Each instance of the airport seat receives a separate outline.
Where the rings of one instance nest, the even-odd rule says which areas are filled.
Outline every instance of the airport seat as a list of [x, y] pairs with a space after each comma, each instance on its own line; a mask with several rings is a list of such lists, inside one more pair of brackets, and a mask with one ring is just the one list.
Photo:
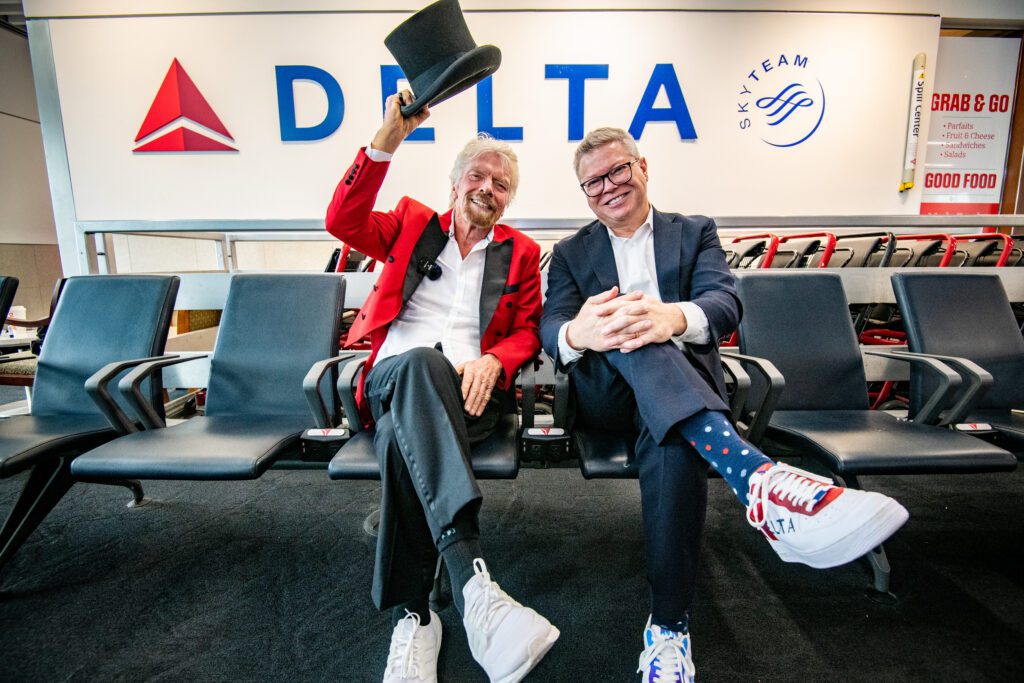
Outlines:
[[[515, 384], [521, 385], [524, 396], [524, 406], [521, 426], [518, 411], [511, 411], [503, 415], [495, 432], [471, 448], [471, 463], [475, 477], [482, 479], [514, 479], [518, 474], [520, 464], [519, 451], [519, 436], [522, 429], [533, 427], [533, 394], [535, 390], [534, 367], [531, 361], [522, 368]], [[338, 451], [328, 465], [328, 476], [333, 480], [379, 480], [380, 476], [378, 459], [373, 445], [374, 429], [364, 429], [357, 418], [348, 420], [351, 437]], [[338, 390], [344, 405], [346, 416], [358, 416], [355, 400], [355, 386], [366, 360], [365, 357], [352, 360], [345, 366], [338, 380]]]
[[[258, 478], [277, 460], [297, 452], [302, 431], [312, 424], [302, 381], [315, 363], [336, 353], [345, 286], [344, 277], [336, 274], [240, 274], [232, 278], [210, 367], [205, 414], [165, 429], [141, 400], [132, 402], [147, 429], [106, 444], [75, 459], [70, 470], [76, 478], [92, 481], [114, 478], [200, 480], [241, 480]], [[128, 394], [148, 374], [158, 375], [164, 366], [190, 358], [174, 358], [142, 365], [123, 379], [118, 387]]]
[[[582, 475], [587, 479], [604, 479], [639, 478], [639, 469], [636, 461], [635, 444], [638, 436], [636, 432], [603, 429], [576, 423], [568, 431], [570, 442], [570, 455], [578, 460]], [[746, 399], [751, 383], [750, 376], [744, 369], [737, 354], [730, 357], [723, 356], [722, 363], [732, 391], [731, 396], [732, 418], [734, 423]], [[567, 411], [572, 400], [570, 380], [565, 374], [558, 372], [556, 376], [556, 395], [555, 426], [564, 428], [568, 421]], [[711, 469], [709, 476], [718, 475]]]
[[810, 233], [789, 234], [781, 237], [775, 257], [771, 263], [771, 268], [804, 268], [827, 267], [835, 251], [837, 243], [837, 238], [835, 234], [826, 232], [812, 232]]
[[[945, 423], [987, 423], [997, 432], [995, 443], [1021, 456], [1024, 452], [1024, 417], [1013, 410], [1024, 408], [1024, 340], [999, 276], [960, 272], [947, 274], [895, 273], [892, 278], [894, 292], [904, 316], [909, 349], [915, 352], [967, 359], [991, 376], [991, 388], [958, 411], [942, 416]], [[911, 371], [910, 404], [912, 408], [918, 405], [932, 384], [929, 378]], [[967, 377], [978, 374], [969, 367], [953, 365]]]
[[[960, 376], [938, 360], [897, 352], [867, 349], [866, 353], [912, 363], [917, 372], [931, 372], [936, 376], [935, 391], [911, 411], [910, 420], [900, 420], [884, 412], [869, 410], [862, 354], [848, 314], [847, 301], [838, 274], [822, 272], [740, 273], [736, 286], [745, 311], [740, 326], [740, 348], [744, 353], [769, 360], [785, 377], [785, 388], [767, 422], [763, 440], [752, 434], [752, 440], [771, 456], [796, 453], [813, 458], [839, 483], [856, 488], [862, 475], [965, 473], [1012, 471], [1017, 462], [1011, 453], [975, 438], [930, 423], [960, 385]], [[875, 573], [875, 588], [886, 592], [890, 577], [881, 547], [868, 556]], [[755, 384], [750, 395], [756, 399], [760, 388]]]
[[1015, 265], [1020, 255], [1014, 253], [1014, 241], [1009, 235], [998, 233], [981, 233], [969, 235], [957, 235], [957, 247], [952, 266], [969, 267], [1002, 267]]
[[[85, 387], [87, 380], [107, 364], [117, 362], [123, 368], [159, 355], [163, 351], [179, 281], [176, 277], [148, 276], [83, 276], [68, 279], [53, 315], [45, 343], [39, 355], [31, 415], [15, 416], [0, 421], [0, 479], [32, 470], [0, 533], [0, 568], [11, 558], [19, 546], [74, 484], [69, 465], [77, 455], [129, 431], [123, 422], [111, 422], [94, 403]], [[159, 407], [162, 391], [158, 381], [140, 386]]]
[[769, 233], [761, 234], [743, 235], [735, 237], [730, 243], [723, 245], [727, 263], [731, 269], [744, 268], [770, 268], [779, 245], [780, 237]]
[[834, 268], [857, 267], [887, 267], [891, 259], [896, 245], [895, 236], [890, 232], [877, 232], [842, 235], [836, 236], [836, 244], [834, 252], [826, 267]]

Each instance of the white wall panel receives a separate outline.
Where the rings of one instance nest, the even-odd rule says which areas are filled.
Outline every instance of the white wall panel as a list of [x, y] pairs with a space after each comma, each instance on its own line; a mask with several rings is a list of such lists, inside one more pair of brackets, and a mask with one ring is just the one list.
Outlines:
[[[820, 14], [635, 12], [567, 13], [494, 12], [467, 16], [478, 43], [495, 43], [503, 49], [503, 66], [494, 78], [494, 124], [524, 128], [524, 142], [514, 144], [520, 154], [523, 178], [519, 197], [506, 214], [513, 218], [581, 218], [589, 214], [570, 167], [574, 142], [567, 141], [567, 81], [544, 79], [545, 64], [609, 64], [609, 79], [586, 82], [585, 124], [628, 126], [656, 64], [673, 64], [699, 139], [682, 141], [672, 123], [649, 123], [639, 143], [650, 163], [652, 197], [661, 208], [721, 215], [917, 213], [919, 190], [898, 194], [912, 60], [921, 51], [934, 63], [940, 23], [936, 17]], [[394, 63], [381, 41], [404, 15], [382, 14], [156, 17], [50, 21], [53, 49], [78, 220], [281, 219], [321, 217], [333, 188], [358, 147], [368, 141], [380, 122], [380, 65]], [[820, 128], [805, 143], [786, 149], [770, 147], [739, 125], [739, 92], [761, 62], [807, 57], [807, 76], [821, 82], [827, 104]], [[235, 139], [238, 153], [133, 154], [134, 138], [170, 64], [177, 57]], [[477, 129], [476, 95], [471, 92], [438, 106], [428, 124], [435, 128], [436, 142], [404, 145], [377, 204], [388, 208], [404, 193], [441, 208], [448, 198], [446, 177], [453, 155]], [[281, 142], [275, 81], [275, 65], [311, 65], [328, 71], [345, 92], [345, 117], [340, 129], [324, 140], [305, 143]], [[325, 105], [317, 87], [296, 89], [299, 122], [314, 120]]]

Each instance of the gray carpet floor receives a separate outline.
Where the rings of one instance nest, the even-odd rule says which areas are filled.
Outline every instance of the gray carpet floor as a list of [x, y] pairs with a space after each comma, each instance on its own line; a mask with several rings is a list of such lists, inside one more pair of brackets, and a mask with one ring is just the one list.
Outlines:
[[[375, 506], [378, 485], [371, 482], [329, 482], [322, 471], [272, 471], [256, 482], [148, 482], [145, 489], [154, 503], [129, 510], [125, 489], [77, 484], [0, 575], [0, 681], [379, 681], [388, 649], [390, 618], [376, 611], [368, 597], [374, 541], [362, 532], [361, 521]], [[697, 672], [703, 681], [940, 680], [1019, 680], [1024, 662], [1024, 471], [999, 475], [864, 478], [864, 486], [897, 496], [911, 511], [911, 520], [887, 545], [893, 568], [894, 604], [883, 604], [865, 596], [870, 576], [863, 562], [825, 571], [782, 563], [751, 528], [721, 480], [712, 481], [701, 578], [692, 623]], [[649, 612], [636, 481], [584, 481], [576, 470], [524, 470], [515, 482], [484, 482], [484, 547], [493, 575], [509, 593], [547, 615], [563, 633], [529, 681], [634, 681], [642, 627]], [[450, 607], [441, 614], [446, 633], [440, 664], [440, 681], [473, 682], [486, 680], [471, 658], [456, 613]], [[10, 508], [24, 479], [0, 480], [0, 514]]]

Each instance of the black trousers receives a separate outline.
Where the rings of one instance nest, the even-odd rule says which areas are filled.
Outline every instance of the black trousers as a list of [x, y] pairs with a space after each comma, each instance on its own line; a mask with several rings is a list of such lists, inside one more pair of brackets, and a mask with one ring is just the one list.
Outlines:
[[463, 412], [462, 380], [443, 353], [431, 348], [417, 348], [376, 363], [366, 380], [365, 390], [376, 425], [374, 444], [380, 465], [382, 494], [372, 596], [377, 608], [386, 609], [430, 594], [438, 553], [436, 542], [445, 528], [451, 526], [457, 514], [475, 522], [483, 498], [471, 468], [470, 445], [494, 432], [503, 406], [501, 399], [495, 398], [481, 417], [471, 418]]
[[683, 620], [693, 601], [707, 504], [707, 463], [682, 436], [677, 427], [681, 421], [703, 410], [729, 410], [723, 400], [708, 400], [706, 391], [695, 391], [696, 383], [705, 381], [679, 349], [670, 343], [648, 345], [625, 355], [617, 351], [585, 354], [571, 374], [575, 395], [574, 421], [598, 429], [637, 433], [635, 453], [639, 474], [643, 523], [654, 614], [662, 623]]

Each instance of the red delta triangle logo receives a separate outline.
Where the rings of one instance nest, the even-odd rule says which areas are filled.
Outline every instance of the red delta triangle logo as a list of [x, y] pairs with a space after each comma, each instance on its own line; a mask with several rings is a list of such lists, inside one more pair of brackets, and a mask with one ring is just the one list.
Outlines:
[[[172, 63], [141, 126], [135, 139], [136, 143], [148, 138], [152, 138], [132, 151], [141, 153], [158, 152], [228, 151], [237, 152], [236, 148], [215, 138], [212, 134], [217, 134], [234, 144], [234, 139], [176, 58]], [[154, 134], [164, 131], [160, 136]]]

